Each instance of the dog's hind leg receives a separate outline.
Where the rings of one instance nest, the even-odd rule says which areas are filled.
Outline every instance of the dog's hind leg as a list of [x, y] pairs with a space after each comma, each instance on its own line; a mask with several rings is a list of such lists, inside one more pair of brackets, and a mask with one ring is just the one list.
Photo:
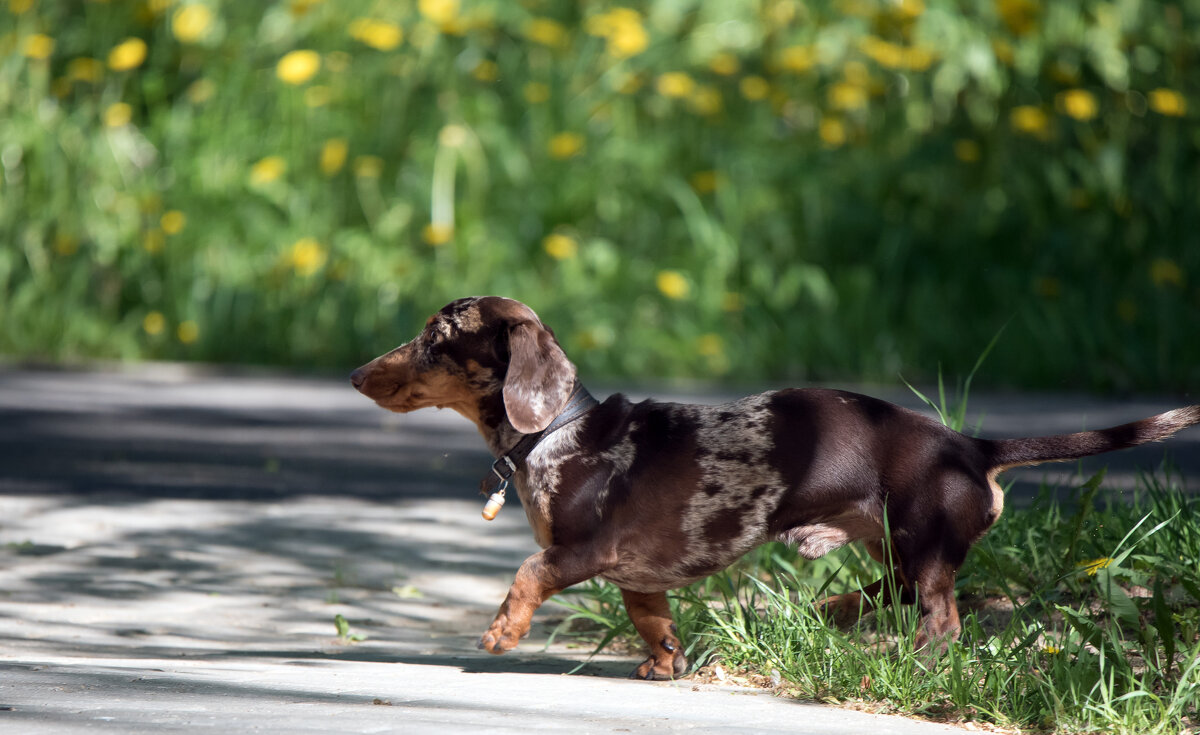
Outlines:
[[828, 596], [817, 601], [816, 605], [825, 615], [827, 619], [839, 626], [849, 626], [870, 610], [888, 606], [898, 601], [902, 604], [911, 604], [916, 600], [909, 587], [905, 585], [902, 571], [899, 565], [885, 558], [883, 540], [864, 541], [864, 545], [871, 557], [876, 561], [885, 565], [892, 562], [893, 568], [891, 573], [857, 591]]
[[650, 647], [650, 657], [635, 669], [630, 678], [654, 680], [668, 680], [687, 674], [688, 664], [675, 626], [665, 592], [643, 593], [622, 589], [623, 600], [631, 620], [639, 634]]

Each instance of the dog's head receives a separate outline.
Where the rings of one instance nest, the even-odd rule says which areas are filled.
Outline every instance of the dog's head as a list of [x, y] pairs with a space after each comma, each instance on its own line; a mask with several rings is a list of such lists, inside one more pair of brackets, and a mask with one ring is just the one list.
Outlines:
[[514, 300], [498, 297], [474, 297], [455, 300], [428, 319], [422, 332], [412, 340], [353, 371], [350, 379], [355, 388], [384, 408], [402, 413], [432, 406], [450, 407], [480, 424], [486, 402], [500, 394], [510, 424], [524, 434], [543, 430], [565, 406], [571, 394], [576, 372], [553, 335], [528, 306]]

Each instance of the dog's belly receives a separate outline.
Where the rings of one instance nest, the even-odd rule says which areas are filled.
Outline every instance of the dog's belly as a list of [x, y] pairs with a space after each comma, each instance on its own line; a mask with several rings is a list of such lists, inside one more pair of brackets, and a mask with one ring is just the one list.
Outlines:
[[770, 539], [759, 537], [742, 539], [736, 544], [716, 546], [699, 546], [689, 549], [683, 555], [665, 553], [661, 550], [647, 554], [631, 551], [621, 555], [616, 565], [602, 573], [600, 577], [622, 588], [638, 592], [659, 592], [681, 588], [725, 569], [741, 558], [744, 554]]
[[621, 589], [644, 593], [662, 592], [681, 588], [700, 580], [709, 575], [703, 574], [696, 576], [676, 576], [652, 570], [622, 569], [614, 569], [599, 576], [605, 580], [616, 585]]

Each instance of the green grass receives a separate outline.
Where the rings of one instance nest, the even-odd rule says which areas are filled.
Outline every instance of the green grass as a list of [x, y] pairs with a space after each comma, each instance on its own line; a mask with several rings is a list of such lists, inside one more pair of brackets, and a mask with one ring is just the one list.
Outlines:
[[[1017, 386], [1182, 390], [1200, 380], [1200, 249], [1193, 245], [1200, 229], [1197, 47], [1200, 9], [1196, 3], [988, 0], [855, 0], [842, 2], [652, 0], [622, 14], [609, 2], [473, 0], [274, 2], [9, 0], [0, 14], [0, 355], [47, 359], [172, 359], [346, 367], [407, 340], [434, 309], [463, 294], [499, 293], [531, 302], [587, 375], [765, 379], [929, 379], [928, 355], [946, 355], [951, 373], [1011, 319], [1006, 345], [992, 357], [996, 375]], [[294, 51], [313, 51], [320, 63], [311, 76], [277, 73]], [[130, 37], [146, 43], [145, 57], [126, 69], [108, 59]], [[364, 32], [363, 18], [393, 34]]]

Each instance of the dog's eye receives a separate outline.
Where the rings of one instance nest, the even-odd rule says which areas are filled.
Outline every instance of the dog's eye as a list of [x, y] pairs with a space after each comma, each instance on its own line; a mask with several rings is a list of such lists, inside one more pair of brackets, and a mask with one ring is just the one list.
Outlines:
[[448, 335], [440, 329], [431, 329], [428, 334], [425, 341], [425, 347], [427, 352], [432, 355], [436, 355], [442, 353], [449, 341]]

